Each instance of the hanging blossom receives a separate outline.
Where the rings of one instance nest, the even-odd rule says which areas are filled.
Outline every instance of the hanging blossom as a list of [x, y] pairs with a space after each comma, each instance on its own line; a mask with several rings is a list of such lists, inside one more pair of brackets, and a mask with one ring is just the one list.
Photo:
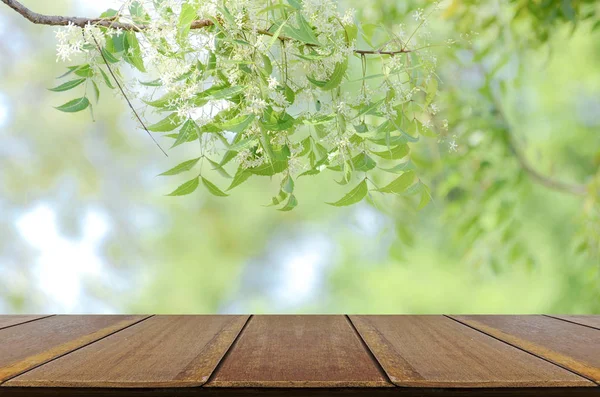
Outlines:
[[[448, 123], [436, 119], [442, 111], [436, 99], [438, 83], [435, 72], [437, 60], [424, 25], [438, 5], [416, 11], [405, 23], [390, 29], [363, 29], [355, 21], [354, 10], [339, 11], [335, 0], [291, 0], [274, 5], [260, 0], [126, 0], [118, 10], [109, 10], [100, 16], [111, 21], [110, 26], [88, 25], [82, 29], [71, 24], [56, 30], [58, 60], [72, 62], [75, 58], [83, 60], [81, 64], [69, 67], [68, 75], [76, 77], [54, 90], [63, 91], [77, 87], [85, 81], [84, 95], [60, 106], [59, 110], [74, 112], [93, 107], [88, 92], [92, 91], [96, 99], [102, 85], [121, 93], [144, 107], [143, 114], [156, 113], [143, 123], [149, 133], [158, 133], [174, 147], [190, 143], [199, 150], [198, 155], [167, 171], [162, 175], [194, 174], [170, 194], [183, 195], [193, 192], [202, 184], [211, 193], [221, 197], [249, 179], [264, 176], [281, 178], [281, 187], [270, 203], [288, 211], [297, 205], [294, 188], [296, 178], [331, 173], [338, 184], [348, 185], [348, 194], [331, 204], [340, 206], [358, 203], [370, 192], [421, 197], [422, 206], [430, 195], [409, 161], [412, 143], [439, 130], [446, 135]], [[373, 46], [358, 49], [358, 37], [362, 42]], [[136, 73], [122, 73], [126, 65]]]

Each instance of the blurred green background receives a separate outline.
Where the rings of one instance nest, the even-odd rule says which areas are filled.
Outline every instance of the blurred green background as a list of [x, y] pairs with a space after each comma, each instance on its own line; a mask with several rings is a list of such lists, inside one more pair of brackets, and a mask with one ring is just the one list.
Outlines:
[[[433, 202], [418, 213], [409, 202], [397, 199], [339, 209], [323, 203], [341, 195], [328, 174], [297, 180], [299, 208], [287, 214], [265, 207], [274, 189], [268, 180], [252, 180], [223, 200], [202, 191], [181, 198], [165, 197], [180, 181], [155, 176], [188, 157], [184, 149], [174, 149], [166, 159], [134, 122], [123, 99], [104, 91], [93, 122], [88, 113], [64, 114], [52, 108], [72, 98], [47, 91], [66, 66], [55, 62], [54, 27], [33, 25], [5, 6], [0, 4], [0, 283], [0, 313], [50, 312], [73, 313], [137, 312], [174, 313], [600, 313], [600, 262], [597, 256], [600, 220], [595, 192], [583, 198], [549, 189], [530, 179], [507, 146], [506, 132], [511, 134], [531, 163], [545, 175], [579, 184], [592, 182], [600, 163], [600, 35], [593, 1], [443, 1], [442, 10], [429, 20], [434, 39], [456, 38], [457, 47], [440, 46], [438, 57], [444, 110], [451, 126], [447, 137], [419, 142], [412, 160], [418, 165], [423, 179], [432, 187]], [[430, 1], [376, 0], [368, 3], [350, 0], [340, 2], [340, 8], [355, 7], [360, 21], [396, 25]], [[22, 0], [25, 5], [40, 13], [94, 16], [116, 4], [111, 0]], [[449, 152], [447, 142], [456, 138], [458, 152]]]

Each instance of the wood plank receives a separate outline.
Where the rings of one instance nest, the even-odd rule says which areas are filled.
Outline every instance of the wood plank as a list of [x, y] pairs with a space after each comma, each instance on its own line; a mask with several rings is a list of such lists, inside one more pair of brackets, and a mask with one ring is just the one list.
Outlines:
[[360, 334], [394, 384], [407, 387], [472, 388], [563, 387], [588, 386], [593, 387], [593, 383], [570, 372], [481, 333], [444, 316], [349, 316]]
[[345, 316], [324, 316], [320, 315], [302, 316], [293, 315], [287, 316], [255, 316], [250, 319], [246, 328], [232, 347], [211, 380], [205, 385], [209, 387], [261, 387], [265, 388], [280, 387], [392, 387], [374, 361]]
[[49, 315], [0, 315], [0, 329], [1, 329], [32, 321], [46, 317], [49, 317]]
[[552, 388], [484, 388], [470, 389], [454, 388], [450, 389], [428, 388], [369, 387], [365, 388], [234, 388], [208, 387], [168, 388], [107, 388], [41, 388], [19, 387], [0, 388], [0, 396], [5, 397], [467, 397], [471, 396], [482, 397], [600, 397], [600, 387]]
[[548, 317], [551, 317], [575, 323], [586, 326], [595, 328], [600, 330], [600, 315], [551, 315]]
[[452, 316], [458, 320], [497, 338], [578, 373], [596, 382], [600, 382], [600, 330], [595, 329], [540, 315], [517, 316], [501, 315], [494, 316]]
[[0, 330], [0, 383], [23, 372], [74, 350], [146, 318], [146, 316], [140, 316], [91, 315], [87, 316], [53, 316], [7, 328]]
[[130, 388], [137, 387], [182, 387], [199, 386], [205, 383], [244, 325], [249, 316], [155, 316], [149, 319], [43, 366], [37, 368], [7, 382], [5, 386]]

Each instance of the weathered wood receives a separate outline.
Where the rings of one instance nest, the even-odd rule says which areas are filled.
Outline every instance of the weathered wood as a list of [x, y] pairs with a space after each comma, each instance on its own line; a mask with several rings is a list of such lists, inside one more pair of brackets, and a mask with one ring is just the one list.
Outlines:
[[72, 351], [144, 319], [146, 316], [53, 316], [0, 330], [0, 383], [21, 373]]
[[364, 347], [361, 340], [345, 316], [254, 316], [224, 359], [212, 378], [205, 386], [210, 387], [260, 387], [264, 388], [279, 387], [392, 387]]
[[151, 318], [52, 362], [28, 372], [7, 382], [6, 386], [28, 386], [134, 388], [184, 387], [199, 386], [205, 383], [244, 325], [249, 316], [156, 316]]
[[520, 387], [554, 387], [595, 386], [592, 382], [554, 365], [443, 316], [350, 316], [352, 321], [370, 349], [390, 378], [397, 386], [450, 388], [457, 387], [467, 388]]
[[551, 317], [567, 321], [586, 326], [595, 328], [600, 330], [600, 315], [552, 315]]
[[450, 389], [428, 388], [371, 387], [365, 388], [356, 387], [348, 388], [232, 388], [208, 387], [127, 389], [77, 388], [54, 388], [0, 387], [0, 397], [7, 397], [472, 397], [600, 397], [600, 388], [583, 387], [571, 388], [567, 390], [563, 388], [486, 388], [466, 389], [454, 388]]
[[451, 316], [459, 321], [517, 347], [576, 372], [596, 382], [600, 382], [600, 330], [544, 316], [533, 315], [529, 316], [513, 316], [500, 315], [496, 316]]
[[29, 322], [46, 317], [49, 317], [49, 315], [2, 315], [0, 318], [0, 329], [6, 328], [20, 324]]

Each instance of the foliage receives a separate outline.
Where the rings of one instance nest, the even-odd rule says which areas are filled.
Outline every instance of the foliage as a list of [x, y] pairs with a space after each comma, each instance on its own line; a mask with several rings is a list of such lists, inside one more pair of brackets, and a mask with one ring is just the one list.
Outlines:
[[[416, 10], [409, 25], [398, 25], [395, 29], [371, 24], [356, 25], [352, 10], [339, 14], [335, 0], [320, 1], [314, 0], [278, 2], [258, 0], [232, 1], [125, 0], [119, 10], [109, 10], [100, 16], [111, 20], [115, 27], [88, 25], [82, 29], [71, 24], [57, 31], [59, 60], [70, 61], [73, 56], [85, 59], [83, 63], [69, 67], [63, 78], [68, 80], [52, 90], [65, 91], [83, 86], [84, 96], [57, 107], [60, 111], [75, 112], [94, 108], [87, 94], [90, 90], [97, 101], [99, 94], [98, 86], [104, 84], [111, 90], [124, 85], [124, 95], [141, 99], [145, 105], [162, 116], [146, 129], [172, 139], [172, 148], [187, 144], [198, 145], [199, 157], [187, 160], [162, 175], [171, 175], [196, 169], [194, 176], [170, 194], [189, 195], [201, 184], [213, 195], [228, 196], [211, 181], [211, 171], [231, 179], [227, 192], [256, 176], [281, 177], [281, 188], [270, 203], [285, 211], [295, 207], [294, 180], [303, 176], [314, 176], [328, 170], [338, 174], [334, 181], [349, 188], [348, 195], [330, 204], [336, 206], [354, 204], [372, 193], [403, 194], [410, 186], [378, 188], [368, 176], [378, 169], [401, 175], [407, 167], [412, 144], [422, 137], [434, 137], [449, 124], [438, 117], [436, 59], [431, 51], [426, 30], [427, 19], [437, 6]], [[429, 193], [417, 177], [412, 189], [421, 195], [421, 203], [428, 201]], [[137, 76], [120, 83], [126, 63], [135, 71]]]

